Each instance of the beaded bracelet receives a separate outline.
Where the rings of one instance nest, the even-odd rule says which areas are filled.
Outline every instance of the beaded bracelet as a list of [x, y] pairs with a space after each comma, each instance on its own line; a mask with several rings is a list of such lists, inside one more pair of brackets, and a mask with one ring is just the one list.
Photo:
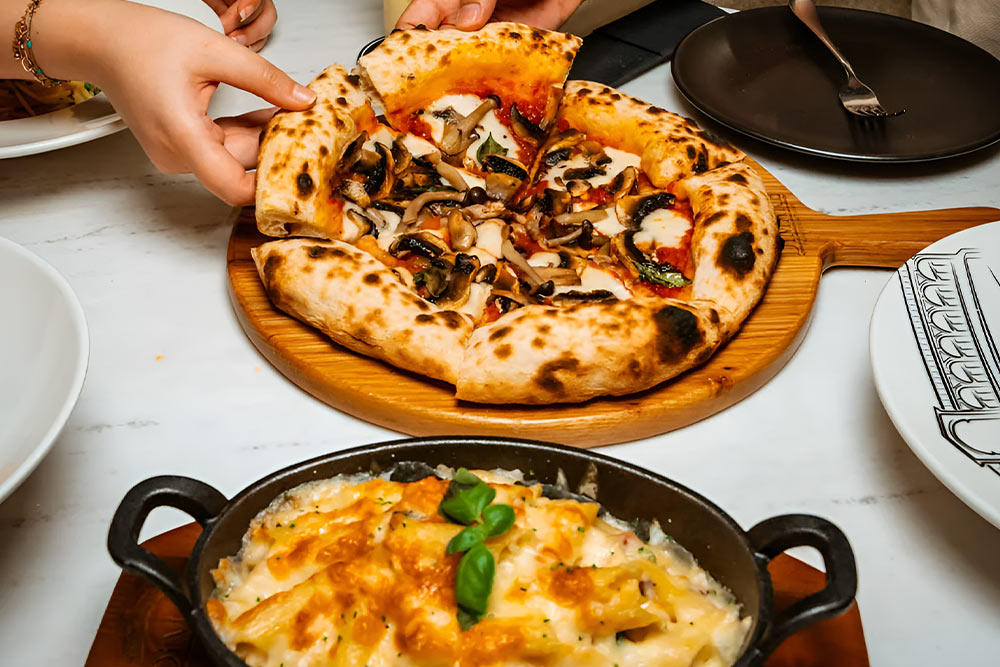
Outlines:
[[30, 74], [43, 86], [51, 87], [64, 82], [47, 76], [46, 76], [35, 60], [32, 49], [31, 28], [33, 17], [42, 0], [30, 0], [24, 15], [14, 26], [13, 56], [22, 66], [26, 72]]

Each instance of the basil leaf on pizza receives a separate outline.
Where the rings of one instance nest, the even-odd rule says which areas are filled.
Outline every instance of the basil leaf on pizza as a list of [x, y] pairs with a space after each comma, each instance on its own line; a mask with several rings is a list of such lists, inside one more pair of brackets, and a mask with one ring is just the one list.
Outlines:
[[[419, 374], [454, 384], [457, 399], [488, 403], [561, 403], [642, 391], [700, 364], [736, 332], [762, 296], [778, 258], [778, 225], [761, 178], [740, 152], [704, 133], [693, 122], [598, 83], [565, 81], [580, 39], [511, 23], [491, 23], [479, 31], [396, 31], [360, 62], [357, 74], [332, 65], [310, 84], [319, 100], [310, 111], [277, 113], [263, 134], [258, 170], [257, 217], [259, 231], [277, 239], [252, 250], [266, 292], [277, 307], [317, 328], [345, 347]], [[385, 112], [377, 117], [369, 95]]]

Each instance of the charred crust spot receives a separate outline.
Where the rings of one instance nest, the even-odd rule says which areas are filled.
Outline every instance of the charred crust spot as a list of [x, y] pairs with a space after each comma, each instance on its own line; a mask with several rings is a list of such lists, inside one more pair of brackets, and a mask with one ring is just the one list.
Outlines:
[[692, 348], [702, 341], [702, 333], [699, 328], [697, 317], [689, 311], [675, 306], [667, 306], [654, 313], [653, 317], [657, 332], [656, 348], [661, 362], [666, 363], [676, 363], [685, 358]]
[[[399, 40], [405, 44], [409, 42], [412, 38], [411, 34], [405, 31], [400, 35]], [[429, 31], [425, 24], [419, 24], [413, 30], [425, 31]]]
[[570, 354], [566, 354], [558, 359], [543, 364], [533, 378], [533, 382], [544, 390], [553, 394], [560, 395], [565, 394], [565, 385], [559, 378], [557, 374], [563, 371], [575, 372], [579, 367], [580, 361]]
[[726, 213], [722, 211], [717, 211], [709, 216], [705, 219], [703, 224], [707, 226], [715, 223], [721, 220], [725, 217]]
[[540, 337], [535, 337], [532, 341], [532, 346], [538, 349], [543, 349], [545, 345], [544, 339]]
[[516, 40], [520, 40], [522, 39], [522, 35], [518, 32], [513, 31], [509, 33], [510, 38]]
[[372, 285], [376, 285], [380, 283], [381, 279], [379, 275], [375, 273], [370, 273], [363, 276], [363, 281], [367, 284]]
[[449, 329], [457, 329], [462, 326], [463, 320], [459, 314], [453, 311], [441, 311], [435, 315], [442, 320]]
[[689, 159], [694, 160], [697, 155], [695, 148], [689, 144], [686, 148], [686, 152]]
[[336, 98], [335, 103], [338, 105], [346, 107], [348, 104], [347, 100], [345, 97], [341, 96]]
[[748, 231], [730, 236], [723, 244], [716, 262], [721, 268], [742, 278], [753, 269], [756, 259], [753, 246], [754, 236]]
[[709, 321], [714, 324], [718, 324], [720, 321], [719, 312], [713, 308], [709, 310]]
[[494, 355], [499, 359], [506, 359], [510, 357], [512, 353], [512, 347], [508, 344], [504, 344], [495, 348]]
[[360, 86], [360, 76], [354, 74], [350, 74], [346, 76], [346, 80], [352, 87], [357, 88]]
[[435, 52], [437, 50], [435, 45], [433, 44], [427, 44], [425, 50], [427, 54], [431, 54]]
[[742, 174], [738, 173], [734, 173], [727, 177], [726, 181], [738, 184], [742, 184], [744, 185], [748, 184], [746, 177]]
[[284, 262], [284, 258], [279, 255], [270, 255], [265, 261], [262, 271], [265, 285], [270, 285], [273, 281], [275, 272], [276, 273]]
[[307, 253], [310, 259], [320, 259], [326, 257], [342, 258], [347, 256], [345, 252], [338, 248], [333, 248], [317, 245], [307, 247]]
[[329, 154], [329, 150], [326, 145], [321, 145], [319, 148], [319, 154], [322, 156], [326, 156]]
[[551, 327], [547, 324], [543, 324], [538, 326], [538, 333], [543, 335], [547, 334], [551, 332]]
[[316, 77], [316, 81], [320, 81], [325, 79], [329, 76], [328, 75], [326, 71], [322, 72]]
[[759, 197], [755, 195], [751, 195], [750, 200], [750, 202], [751, 206], [755, 207], [759, 207], [760, 205], [760, 201]]
[[593, 91], [588, 88], [582, 88], [576, 93], [581, 96], [588, 95], [592, 94]]
[[420, 324], [425, 324], [434, 322], [434, 316], [427, 314], [421, 314], [416, 316], [415, 321]]
[[489, 339], [492, 342], [494, 342], [502, 339], [512, 332], [512, 328], [508, 326], [496, 330], [490, 334]]
[[618, 93], [614, 93], [610, 95], [610, 99], [616, 102], [622, 99], [621, 97]]
[[[426, 312], [430, 310], [428, 303], [421, 299], [417, 299], [415, 302], [416, 307], [422, 312]], [[417, 318], [425, 317], [422, 315]]]
[[752, 223], [748, 216], [742, 213], [736, 215], [734, 222], [736, 229], [741, 232], [747, 232], [752, 229]]
[[659, 115], [667, 112], [665, 110], [655, 106], [649, 106], [646, 111], [652, 115]]
[[544, 35], [540, 30], [534, 29], [531, 34], [531, 38], [535, 41], [540, 41], [544, 40]]
[[628, 375], [634, 379], [638, 379], [641, 375], [642, 367], [640, 362], [636, 359], [631, 359], [628, 364], [627, 369]]
[[305, 197], [310, 195], [314, 189], [314, 183], [312, 177], [303, 168], [303, 172], [299, 174], [296, 179], [296, 184], [299, 197]]
[[336, 128], [341, 130], [346, 129], [346, 125], [342, 119], [338, 117], [334, 117], [334, 124]]
[[304, 125], [310, 127], [315, 126], [317, 125], [317, 121], [311, 118], [307, 118], [304, 122]]

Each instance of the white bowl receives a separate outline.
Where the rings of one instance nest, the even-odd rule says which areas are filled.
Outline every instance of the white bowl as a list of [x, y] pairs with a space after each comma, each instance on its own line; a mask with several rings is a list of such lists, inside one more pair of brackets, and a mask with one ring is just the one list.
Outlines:
[[49, 450], [65, 424], [79, 396], [85, 378], [89, 355], [89, 336], [82, 307], [68, 283], [54, 268], [30, 252], [8, 240], [0, 238], [0, 310], [3, 314], [0, 330], [0, 501], [7, 497], [35, 468]]

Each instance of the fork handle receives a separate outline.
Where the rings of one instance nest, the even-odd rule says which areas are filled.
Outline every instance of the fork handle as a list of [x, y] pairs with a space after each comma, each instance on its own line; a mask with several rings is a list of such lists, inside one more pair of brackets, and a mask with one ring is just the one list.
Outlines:
[[789, 6], [792, 11], [823, 43], [839, 61], [850, 78], [857, 79], [852, 66], [826, 33], [821, 23], [813, 0], [789, 0]]

